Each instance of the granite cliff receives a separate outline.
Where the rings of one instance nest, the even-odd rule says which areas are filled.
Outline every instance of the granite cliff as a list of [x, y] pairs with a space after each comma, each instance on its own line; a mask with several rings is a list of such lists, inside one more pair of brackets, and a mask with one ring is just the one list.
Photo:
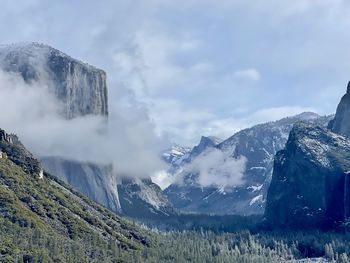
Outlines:
[[35, 43], [25, 43], [23, 44], [16, 44], [0, 47], [0, 66], [4, 71], [9, 72], [19, 73], [27, 83], [38, 82], [48, 86], [51, 91], [63, 105], [62, 109], [62, 113], [67, 119], [90, 114], [108, 116], [108, 107], [106, 77], [106, 73], [102, 70], [72, 58], [62, 52], [47, 45]]
[[[108, 118], [108, 103], [106, 77], [106, 73], [102, 70], [73, 58], [56, 49], [44, 44], [32, 43], [6, 45], [0, 47], [0, 68], [4, 71], [19, 74], [26, 83], [44, 85], [55, 95], [60, 105], [60, 113], [66, 120], [88, 115], [94, 115]], [[67, 159], [61, 156], [38, 156], [44, 168], [93, 200], [116, 212], [136, 216], [153, 216], [159, 212], [162, 216], [168, 204], [162, 193], [160, 188], [150, 183], [148, 179], [142, 180], [134, 180], [132, 185], [138, 185], [136, 192], [122, 191], [123, 196], [120, 196], [118, 188], [127, 190], [130, 184], [123, 185], [125, 181], [120, 179], [120, 175], [115, 171], [111, 165], [101, 165], [89, 162], [79, 162]], [[121, 197], [129, 201], [124, 203], [124, 208], [120, 202]], [[146, 206], [145, 211], [140, 212], [140, 204]], [[138, 202], [136, 206], [132, 201]]]
[[335, 227], [348, 220], [350, 208], [350, 182], [349, 178], [350, 164], [348, 161], [350, 157], [350, 141], [346, 138], [323, 128], [304, 123], [301, 123], [294, 126], [291, 132], [287, 143], [285, 149], [277, 153], [275, 160], [273, 178], [268, 193], [265, 215], [266, 219], [270, 226], [277, 227], [286, 227], [299, 229], [310, 228], [322, 228], [326, 229]]

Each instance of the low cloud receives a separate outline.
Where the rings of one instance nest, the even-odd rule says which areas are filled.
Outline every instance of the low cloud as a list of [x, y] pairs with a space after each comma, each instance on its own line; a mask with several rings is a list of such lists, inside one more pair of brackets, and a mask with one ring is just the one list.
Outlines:
[[[181, 174], [183, 177], [189, 174], [198, 175], [195, 180], [200, 186], [205, 187], [213, 186], [228, 189], [245, 183], [243, 178], [246, 167], [246, 158], [242, 156], [238, 158], [233, 158], [229, 156], [224, 152], [217, 149], [210, 149], [197, 157], [188, 165], [184, 167], [184, 169]], [[183, 180], [184, 178], [180, 178]]]
[[148, 114], [143, 105], [129, 99], [127, 103], [117, 103], [110, 107], [110, 114], [107, 122], [105, 118], [98, 116], [86, 116], [68, 120], [62, 117], [58, 112], [61, 107], [54, 95], [50, 93], [50, 89], [41, 82], [25, 83], [20, 75], [0, 71], [0, 103], [1, 107], [0, 122], [1, 127], [11, 133], [16, 133], [27, 147], [37, 156], [58, 156], [73, 160], [103, 164], [113, 163], [116, 173], [138, 176], [146, 176], [165, 168], [160, 156], [161, 150], [165, 148], [165, 142], [159, 137], [155, 135], [154, 126], [148, 118]]
[[157, 172], [151, 176], [153, 182], [157, 184], [157, 185], [161, 187], [161, 189], [165, 189], [173, 183], [174, 183], [176, 178], [165, 170], [162, 170]]

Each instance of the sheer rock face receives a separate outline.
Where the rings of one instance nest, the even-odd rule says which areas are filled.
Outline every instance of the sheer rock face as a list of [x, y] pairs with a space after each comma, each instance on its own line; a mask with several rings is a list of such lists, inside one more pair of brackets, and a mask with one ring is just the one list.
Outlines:
[[272, 181], [268, 192], [265, 216], [269, 225], [273, 227], [302, 229], [309, 228], [322, 228], [329, 229], [347, 220], [349, 216], [350, 206], [349, 192], [350, 188], [349, 180], [350, 158], [350, 141], [344, 137], [322, 128], [303, 123], [294, 126], [291, 132], [285, 149], [277, 153], [275, 160]]
[[[104, 71], [72, 58], [65, 54], [49, 46], [36, 43], [18, 44], [0, 47], [0, 68], [5, 71], [20, 74], [25, 82], [32, 84], [47, 85], [62, 106], [61, 113], [67, 119], [72, 119], [80, 116], [89, 115], [108, 116], [108, 109], [106, 75]], [[111, 166], [70, 160], [55, 156], [41, 156], [40, 160], [46, 170], [69, 184], [77, 190], [95, 201], [116, 212], [132, 216], [146, 216], [165, 215], [169, 204], [162, 194], [162, 190], [149, 180], [133, 180], [129, 181], [121, 180]], [[0, 140], [12, 139], [0, 131]]]
[[61, 110], [65, 117], [70, 119], [76, 117], [90, 114], [108, 116], [106, 74], [104, 71], [72, 58], [65, 54], [49, 46], [36, 43], [30, 43], [26, 44], [19, 44], [0, 47], [0, 67], [5, 71], [10, 72], [19, 73], [28, 84], [37, 81], [42, 84], [47, 85], [57, 98], [63, 105]]
[[347, 93], [343, 96], [338, 106], [334, 120], [330, 122], [329, 127], [333, 132], [337, 133], [350, 137], [350, 81], [347, 88]]
[[119, 200], [119, 196], [117, 188], [118, 181], [117, 176], [113, 174], [113, 170], [111, 166], [98, 165], [96, 164], [80, 162], [69, 160], [57, 157], [42, 157], [41, 162], [46, 171], [55, 175], [73, 187], [78, 191], [84, 194], [91, 199], [103, 205], [114, 212], [121, 212], [121, 208]]
[[157, 218], [167, 216], [172, 209], [168, 201], [164, 196], [160, 188], [149, 179], [140, 179], [122, 178], [114, 173], [112, 166], [100, 165], [69, 160], [57, 157], [43, 157], [41, 162], [47, 171], [57, 176], [64, 181], [72, 186], [78, 191], [84, 194], [91, 199], [103, 205], [112, 211], [132, 217], [141, 218]]

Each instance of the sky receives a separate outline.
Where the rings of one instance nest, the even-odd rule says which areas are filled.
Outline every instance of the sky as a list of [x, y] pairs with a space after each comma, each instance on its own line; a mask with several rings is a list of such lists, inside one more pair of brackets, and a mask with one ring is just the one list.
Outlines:
[[111, 108], [124, 99], [138, 101], [155, 127], [156, 132], [175, 142], [190, 146], [196, 144], [202, 135], [213, 135], [226, 138], [242, 128], [306, 111], [313, 111], [323, 114], [334, 113], [341, 96], [345, 93], [347, 83], [350, 79], [350, 34], [350, 2], [340, 0], [230, 0], [190, 0], [182, 1], [160, 0], [132, 0], [76, 1], [21, 0], [15, 1], [3, 0], [1, 4], [0, 31], [2, 44], [32, 41], [48, 44], [76, 58], [103, 69], [108, 73], [109, 103]]

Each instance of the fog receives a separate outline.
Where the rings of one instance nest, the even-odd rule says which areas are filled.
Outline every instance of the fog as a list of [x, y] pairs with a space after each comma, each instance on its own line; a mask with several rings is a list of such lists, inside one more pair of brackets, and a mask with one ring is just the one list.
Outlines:
[[132, 99], [132, 95], [126, 94], [120, 97], [120, 101], [113, 101], [109, 108], [109, 117], [107, 122], [104, 117], [96, 116], [86, 116], [68, 120], [62, 117], [59, 113], [62, 105], [49, 90], [50, 80], [42, 80], [28, 84], [17, 74], [0, 71], [0, 103], [1, 107], [0, 122], [0, 127], [4, 129], [9, 133], [16, 133], [27, 148], [37, 156], [57, 156], [77, 161], [92, 162], [100, 164], [113, 164], [117, 173], [135, 176], [147, 176], [166, 168], [160, 157], [162, 149], [166, 148], [166, 142], [154, 133], [154, 126], [148, 117], [147, 110], [143, 105]]
[[196, 183], [203, 187], [215, 186], [225, 190], [230, 190], [232, 187], [241, 185], [245, 182], [243, 178], [246, 167], [246, 158], [243, 156], [236, 158], [231, 157], [224, 152], [220, 150], [216, 149], [209, 149], [198, 156], [189, 164], [185, 166], [182, 172], [178, 176], [177, 180], [180, 185], [187, 175], [191, 174], [196, 175]]

